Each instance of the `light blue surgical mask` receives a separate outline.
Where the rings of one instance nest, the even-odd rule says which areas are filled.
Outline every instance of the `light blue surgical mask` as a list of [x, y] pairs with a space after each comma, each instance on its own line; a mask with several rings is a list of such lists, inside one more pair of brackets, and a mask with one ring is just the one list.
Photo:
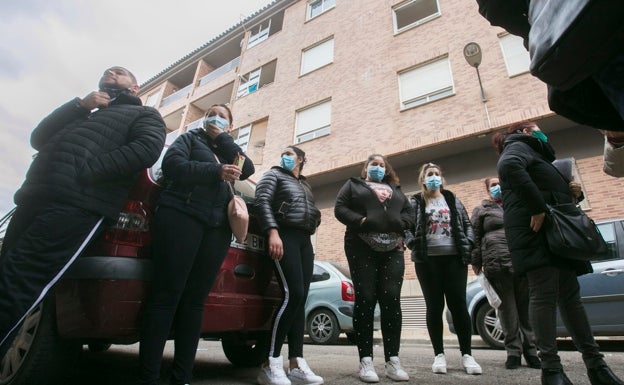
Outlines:
[[542, 132], [540, 131], [533, 131], [532, 134], [532, 136], [536, 137], [536, 138], [545, 143], [548, 142], [547, 136]]
[[428, 190], [437, 190], [441, 187], [442, 183], [441, 177], [437, 175], [431, 175], [427, 177], [426, 176], [424, 183]]
[[370, 180], [374, 181], [379, 182], [382, 180], [385, 175], [385, 173], [386, 169], [383, 167], [375, 165], [369, 165], [367, 168], [367, 174]]
[[500, 199], [502, 194], [500, 185], [496, 185], [489, 188], [490, 195], [495, 199]]
[[203, 122], [203, 130], [207, 130], [209, 124], [213, 125], [220, 129], [222, 131], [224, 131], [230, 124], [228, 120], [221, 117], [221, 116], [217, 115], [213, 115], [213, 116], [206, 117]]
[[280, 166], [285, 169], [289, 171], [293, 171], [296, 166], [295, 157], [291, 155], [282, 155], [280, 162]]

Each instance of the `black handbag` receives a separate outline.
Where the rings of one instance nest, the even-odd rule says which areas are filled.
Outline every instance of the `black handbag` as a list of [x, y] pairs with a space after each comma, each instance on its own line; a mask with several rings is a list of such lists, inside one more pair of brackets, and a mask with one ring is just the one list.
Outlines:
[[548, 84], [563, 90], [569, 89], [590, 76], [605, 65], [614, 55], [621, 52], [624, 45], [624, 1], [618, 0], [531, 0], [529, 6], [528, 20], [531, 25], [529, 36], [529, 50], [531, 58], [530, 70], [532, 74]]
[[575, 203], [566, 203], [568, 204], [547, 205], [546, 219], [544, 223], [545, 229], [545, 233], [549, 250], [555, 255], [565, 258], [587, 261], [591, 260], [600, 259], [606, 256], [608, 252], [608, 247], [606, 243], [594, 221], [590, 218]]

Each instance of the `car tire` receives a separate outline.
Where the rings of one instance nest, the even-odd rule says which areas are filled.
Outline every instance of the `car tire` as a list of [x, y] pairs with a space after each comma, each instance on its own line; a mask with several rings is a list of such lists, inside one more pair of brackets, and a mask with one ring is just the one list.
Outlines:
[[337, 344], [341, 330], [336, 317], [332, 311], [322, 308], [324, 309], [317, 309], [309, 314], [307, 322], [307, 333], [312, 342], [316, 344]]
[[[62, 379], [67, 375], [68, 368], [72, 368], [81, 350], [81, 345], [75, 342], [62, 340], [57, 332], [55, 304], [54, 297], [49, 295], [46, 299], [32, 310], [26, 317], [13, 342], [12, 346], [3, 358], [1, 363], [0, 380], [0, 385], [27, 385], [31, 384], [44, 385], [49, 385], [67, 382]], [[6, 360], [10, 360], [14, 364], [8, 365]]]
[[241, 367], [253, 367], [258, 366], [268, 359], [268, 355], [270, 342], [270, 336], [269, 332], [263, 332], [253, 335], [246, 333], [228, 333], [222, 336], [221, 341], [224, 354], [233, 365]]
[[483, 302], [479, 307], [476, 314], [476, 328], [478, 333], [484, 342], [490, 346], [497, 349], [504, 349], [504, 333], [503, 331], [495, 309], [490, 306], [487, 302]]

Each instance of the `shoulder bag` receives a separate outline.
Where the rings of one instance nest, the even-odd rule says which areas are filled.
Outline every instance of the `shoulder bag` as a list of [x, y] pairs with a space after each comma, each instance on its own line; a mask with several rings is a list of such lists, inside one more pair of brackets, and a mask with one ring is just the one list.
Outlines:
[[546, 219], [544, 223], [545, 227], [545, 233], [549, 250], [555, 255], [560, 257], [578, 260], [588, 261], [603, 258], [608, 252], [608, 247], [594, 221], [590, 218], [574, 203], [567, 203], [565, 204], [547, 205]]
[[[245, 202], [242, 197], [236, 194], [230, 182], [225, 182], [229, 189], [232, 195], [232, 197], [227, 206], [227, 214], [230, 227], [238, 243], [243, 243], [247, 237], [249, 220], [249, 215], [246, 203]], [[218, 158], [215, 153], [215, 158], [217, 163], [221, 163]]]

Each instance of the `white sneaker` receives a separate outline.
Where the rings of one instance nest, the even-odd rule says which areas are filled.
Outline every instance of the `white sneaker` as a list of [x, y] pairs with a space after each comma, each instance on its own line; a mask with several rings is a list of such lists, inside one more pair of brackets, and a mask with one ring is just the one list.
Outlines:
[[361, 381], [368, 383], [375, 383], [379, 382], [379, 378], [376, 372], [373, 364], [372, 357], [363, 357], [360, 362], [359, 377]]
[[263, 385], [291, 385], [291, 381], [287, 377], [283, 367], [283, 360], [282, 356], [274, 358], [275, 357], [269, 357], [269, 366], [262, 366], [256, 380], [258, 384]]
[[289, 369], [288, 376], [292, 384], [303, 385], [320, 385], [324, 383], [323, 378], [315, 374], [309, 367], [306, 361], [300, 357], [296, 357], [298, 367]]
[[385, 363], [385, 368], [386, 376], [391, 379], [395, 381], [409, 381], [409, 376], [406, 371], [402, 367], [399, 359], [397, 356], [393, 356]]
[[434, 359], [434, 361], [432, 365], [432, 369], [433, 373], [438, 374], [446, 374], [447, 372], [447, 366], [446, 359], [444, 353], [439, 353], [441, 354], [436, 355]]
[[481, 366], [477, 363], [471, 355], [465, 354], [464, 354], [461, 359], [461, 366], [463, 367], [467, 374], [471, 374], [476, 375], [482, 374], [482, 370]]

